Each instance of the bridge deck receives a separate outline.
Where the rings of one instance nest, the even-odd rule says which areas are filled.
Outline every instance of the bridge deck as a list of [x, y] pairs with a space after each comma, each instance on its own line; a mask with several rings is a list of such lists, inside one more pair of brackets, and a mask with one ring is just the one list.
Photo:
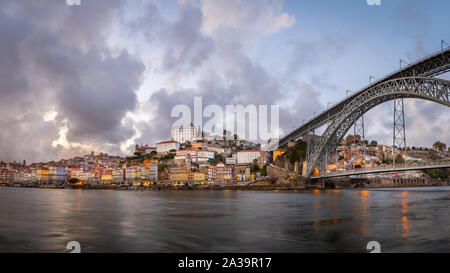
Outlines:
[[329, 178], [344, 177], [348, 176], [369, 174], [382, 173], [402, 171], [422, 170], [429, 169], [435, 169], [450, 168], [450, 160], [446, 160], [444, 161], [436, 162], [420, 164], [416, 164], [408, 165], [400, 164], [395, 166], [391, 166], [376, 168], [364, 168], [350, 171], [330, 173], [330, 174], [316, 176], [312, 176], [311, 179], [322, 179]]

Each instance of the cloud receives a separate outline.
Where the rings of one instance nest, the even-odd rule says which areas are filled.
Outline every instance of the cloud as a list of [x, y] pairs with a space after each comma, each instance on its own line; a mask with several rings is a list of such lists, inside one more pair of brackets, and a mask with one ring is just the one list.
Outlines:
[[295, 16], [286, 13], [282, 13], [282, 5], [281, 1], [256, 0], [206, 0], [203, 1], [202, 10], [205, 17], [205, 21], [204, 28], [208, 33], [212, 33], [221, 28], [232, 28], [239, 29], [243, 36], [252, 36], [258, 33], [261, 35], [269, 35], [278, 32], [283, 29], [290, 28], [296, 21]]
[[[128, 54], [126, 50], [122, 50], [117, 54], [110, 51], [106, 44], [113, 21], [121, 7], [119, 1], [105, 1], [86, 1], [80, 6], [67, 6], [64, 1], [9, 1], [0, 3], [0, 35], [2, 42], [0, 49], [1, 55], [5, 60], [0, 63], [0, 88], [2, 112], [11, 115], [0, 115], [0, 124], [10, 128], [0, 135], [0, 158], [7, 160], [24, 158], [30, 161], [56, 159], [55, 155], [63, 152], [64, 147], [51, 144], [60, 137], [61, 128], [67, 126], [67, 141], [72, 142], [80, 142], [108, 151], [111, 144], [118, 144], [133, 134], [131, 128], [121, 123], [127, 111], [133, 111], [137, 105], [135, 90], [140, 86], [141, 76], [145, 67], [137, 60]], [[58, 114], [53, 121], [45, 121], [43, 117], [47, 111], [54, 111]]]
[[[225, 105], [240, 105], [261, 104], [268, 105], [277, 104], [282, 97], [281, 87], [274, 75], [257, 61], [247, 55], [242, 37], [251, 32], [262, 31], [266, 34], [275, 32], [290, 26], [292, 22], [279, 22], [266, 33], [269, 22], [280, 15], [281, 7], [279, 3], [262, 2], [262, 7], [253, 1], [242, 1], [226, 2], [216, 1], [212, 2], [204, 1], [201, 7], [189, 2], [180, 4], [180, 11], [174, 20], [161, 23], [160, 33], [165, 45], [162, 64], [163, 70], [158, 72], [169, 74], [184, 72], [181, 77], [187, 78], [193, 82], [194, 88], [161, 89], [154, 91], [142, 108], [152, 109], [152, 113], [148, 113], [153, 119], [148, 122], [139, 122], [138, 127], [140, 132], [140, 137], [136, 139], [136, 143], [153, 143], [159, 140], [169, 138], [171, 124], [177, 119], [170, 118], [170, 111], [176, 104], [185, 104], [191, 107], [195, 96], [202, 96], [204, 105], [215, 104], [225, 109]], [[231, 23], [229, 16], [234, 13], [233, 8], [246, 9]], [[213, 23], [211, 19], [218, 10], [223, 10], [223, 17], [217, 18], [220, 22]], [[252, 26], [243, 19], [251, 15], [253, 20], [261, 21]], [[289, 20], [284, 15], [279, 20]]]

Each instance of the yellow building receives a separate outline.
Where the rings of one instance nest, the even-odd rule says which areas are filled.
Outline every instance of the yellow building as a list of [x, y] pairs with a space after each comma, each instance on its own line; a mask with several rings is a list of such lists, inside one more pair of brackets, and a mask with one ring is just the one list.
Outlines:
[[37, 175], [38, 181], [48, 180], [49, 178], [50, 173], [49, 169], [48, 169], [42, 168], [44, 169], [38, 169], [37, 171]]
[[241, 176], [240, 172], [237, 172], [236, 175], [236, 180], [239, 181], [241, 180]]
[[189, 173], [185, 172], [172, 172], [170, 173], [169, 174], [169, 180], [172, 180], [177, 181], [175, 180], [182, 181], [188, 181], [189, 179]]
[[202, 181], [206, 180], [206, 176], [205, 173], [199, 172], [194, 172], [193, 175], [193, 180], [196, 181]]
[[198, 143], [191, 143], [192, 149], [197, 150], [202, 147], [203, 147], [204, 143], [200, 142], [196, 142]]
[[112, 174], [102, 174], [101, 176], [101, 180], [106, 181], [111, 181], [112, 179]]
[[152, 159], [148, 160], [149, 159], [145, 160], [144, 159], [144, 164], [146, 168], [149, 168], [150, 166], [154, 166], [158, 164], [158, 160], [156, 159]]
[[277, 157], [282, 155], [287, 151], [284, 149], [277, 149], [273, 151], [273, 161], [275, 161]]

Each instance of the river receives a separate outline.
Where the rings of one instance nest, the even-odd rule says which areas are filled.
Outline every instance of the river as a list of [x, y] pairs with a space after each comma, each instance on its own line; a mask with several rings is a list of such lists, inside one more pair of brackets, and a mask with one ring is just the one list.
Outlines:
[[125, 191], [15, 188], [0, 187], [0, 252], [68, 252], [64, 249], [69, 241], [79, 241], [82, 252], [366, 252], [365, 247], [369, 241], [379, 241], [382, 252], [450, 252], [450, 187], [351, 190], [275, 191]]

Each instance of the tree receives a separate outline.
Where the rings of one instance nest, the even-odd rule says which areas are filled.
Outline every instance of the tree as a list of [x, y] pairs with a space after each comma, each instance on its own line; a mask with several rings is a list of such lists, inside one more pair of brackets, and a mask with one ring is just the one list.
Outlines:
[[191, 149], [192, 147], [192, 146], [190, 141], [187, 141], [184, 146], [185, 146], [185, 149]]
[[296, 162], [302, 162], [306, 154], [306, 149], [307, 143], [301, 140], [299, 140], [294, 146], [290, 147], [287, 148], [286, 155], [289, 160], [292, 164]]
[[396, 156], [395, 163], [398, 164], [405, 163], [405, 160], [401, 154], [399, 154]]
[[432, 178], [441, 178], [446, 179], [448, 178], [448, 174], [447, 170], [443, 169], [431, 169], [423, 171]]
[[169, 153], [167, 154], [160, 159], [164, 160], [170, 160], [174, 159], [175, 155], [175, 153]]
[[374, 140], [372, 140], [369, 145], [369, 146], [373, 147], [377, 147], [378, 146], [378, 142]]
[[388, 158], [385, 159], [381, 162], [386, 165], [388, 165], [392, 163], [392, 159]]
[[167, 165], [165, 164], [159, 164], [158, 167], [158, 171], [160, 172], [164, 171], [167, 167]]
[[447, 148], [446, 144], [439, 141], [436, 141], [433, 145], [433, 149], [443, 152], [447, 149]]
[[77, 178], [70, 178], [68, 182], [70, 183], [68, 184], [75, 184], [79, 182], [79, 179]]
[[361, 140], [361, 136], [357, 134], [358, 135], [351, 135], [351, 134], [347, 136], [346, 139], [346, 144], [349, 145], [353, 143], [354, 143], [354, 142], [356, 138], [356, 142], [359, 143]]
[[259, 172], [260, 170], [259, 166], [255, 163], [250, 166], [251, 168], [251, 172], [256, 173], [254, 172]]

